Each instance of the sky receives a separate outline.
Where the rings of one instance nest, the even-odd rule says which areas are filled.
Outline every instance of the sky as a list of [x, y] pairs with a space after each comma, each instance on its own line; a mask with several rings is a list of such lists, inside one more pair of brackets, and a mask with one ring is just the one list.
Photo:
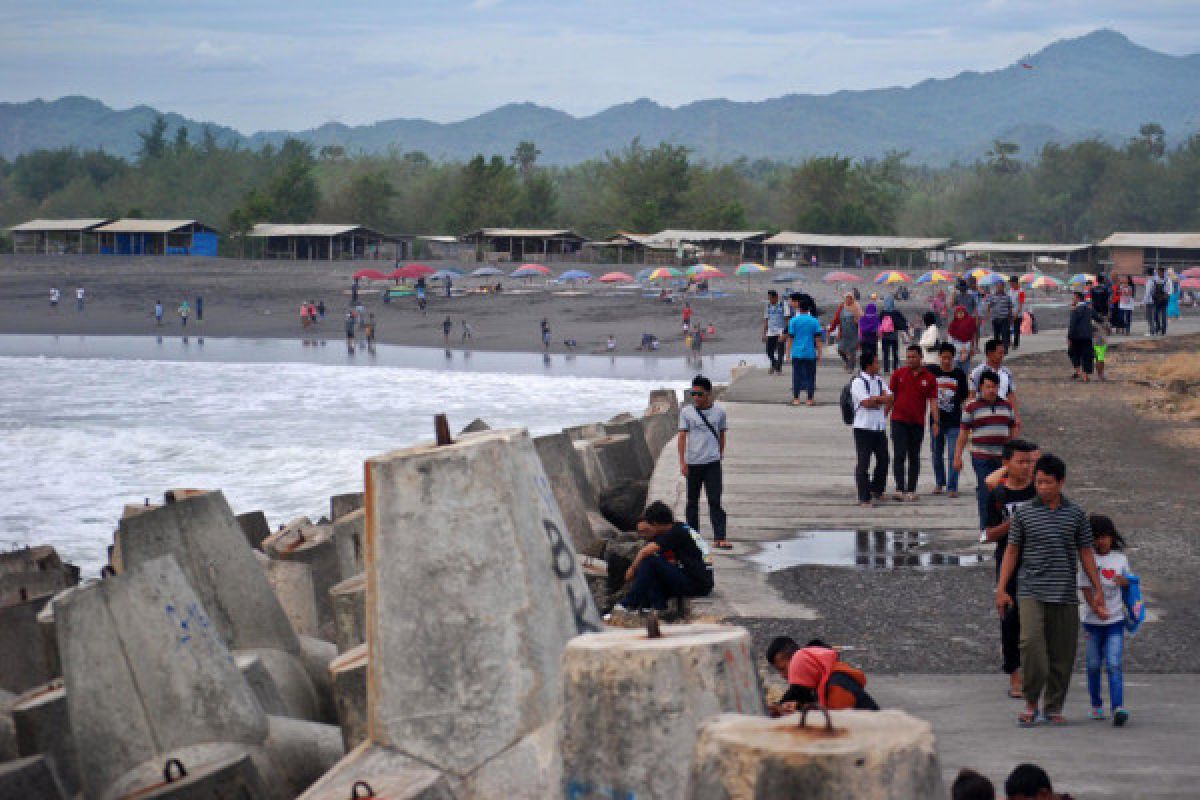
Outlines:
[[250, 132], [267, 129], [303, 130], [333, 121], [353, 125], [400, 117], [460, 121], [509, 102], [532, 102], [582, 116], [644, 97], [671, 107], [716, 97], [748, 101], [783, 95], [906, 85], [963, 71], [1000, 69], [1056, 40], [1106, 27], [1118, 30], [1143, 46], [1180, 56], [1200, 50], [1200, 4], [1193, 0], [849, 0], [814, 2], [719, 0], [347, 0], [208, 0], [0, 0], [0, 102], [82, 94], [122, 109], [141, 104]]

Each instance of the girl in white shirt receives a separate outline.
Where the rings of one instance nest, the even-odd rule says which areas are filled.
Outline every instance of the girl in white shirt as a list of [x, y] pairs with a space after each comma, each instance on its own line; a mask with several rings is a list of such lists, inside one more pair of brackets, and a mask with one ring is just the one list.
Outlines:
[[[1123, 551], [1125, 543], [1111, 519], [1106, 516], [1094, 514], [1089, 517], [1094, 542], [1096, 569], [1099, 574], [1107, 616], [1101, 619], [1087, 604], [1081, 605], [1081, 616], [1086, 635], [1086, 663], [1089, 694], [1092, 708], [1089, 717], [1094, 720], [1105, 720], [1102, 688], [1102, 672], [1107, 672], [1113, 725], [1119, 727], [1128, 722], [1129, 714], [1123, 707], [1123, 660], [1125, 625], [1125, 607], [1121, 589], [1129, 585], [1130, 566]], [[1091, 592], [1090, 583], [1080, 567], [1078, 583], [1087, 599]]]

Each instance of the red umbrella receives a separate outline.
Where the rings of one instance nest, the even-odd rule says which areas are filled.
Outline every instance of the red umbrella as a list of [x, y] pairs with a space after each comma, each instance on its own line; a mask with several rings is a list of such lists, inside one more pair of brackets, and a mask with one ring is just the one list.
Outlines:
[[544, 275], [551, 273], [550, 269], [542, 265], [534, 263], [527, 263], [521, 265], [517, 270], [532, 270]]
[[1181, 276], [1184, 278], [1200, 278], [1200, 267], [1192, 267], [1182, 271]]
[[1148, 279], [1144, 276], [1134, 276], [1133, 281], [1135, 285], [1145, 285]]
[[607, 273], [599, 278], [599, 281], [609, 283], [630, 282], [634, 279], [629, 275], [620, 271]]
[[693, 277], [696, 280], [703, 280], [721, 278], [726, 278], [729, 276], [717, 269], [713, 268], [699, 273]]
[[1186, 278], [1181, 281], [1180, 286], [1181, 288], [1191, 290], [1200, 289], [1200, 278]]
[[362, 269], [353, 274], [354, 279], [383, 280], [387, 280], [388, 276], [376, 269]]
[[834, 271], [828, 273], [823, 277], [823, 281], [829, 283], [858, 283], [863, 281], [861, 276], [851, 273], [843, 271]]
[[390, 277], [394, 279], [415, 279], [428, 276], [434, 274], [435, 270], [420, 264], [409, 264], [395, 270], [391, 273]]

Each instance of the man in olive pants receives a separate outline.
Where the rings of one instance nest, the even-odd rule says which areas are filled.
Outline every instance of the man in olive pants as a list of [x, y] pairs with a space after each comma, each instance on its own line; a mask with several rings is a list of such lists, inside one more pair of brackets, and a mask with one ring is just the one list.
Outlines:
[[1038, 497], [1013, 511], [1007, 546], [996, 587], [996, 606], [1002, 615], [1014, 602], [1005, 589], [1019, 562], [1017, 606], [1021, 625], [1020, 646], [1026, 707], [1017, 720], [1023, 728], [1038, 724], [1039, 701], [1044, 701], [1045, 720], [1054, 725], [1064, 724], [1063, 710], [1076, 655], [1079, 625], [1075, 577], [1080, 563], [1093, 589], [1089, 604], [1102, 619], [1107, 617], [1095, 561], [1090, 524], [1084, 510], [1061, 494], [1067, 470], [1060, 458], [1046, 453], [1036, 463], [1034, 481]]

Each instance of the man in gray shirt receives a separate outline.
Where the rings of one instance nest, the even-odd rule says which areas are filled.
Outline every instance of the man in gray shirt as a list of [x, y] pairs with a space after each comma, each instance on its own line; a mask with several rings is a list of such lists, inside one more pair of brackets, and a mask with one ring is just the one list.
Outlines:
[[711, 381], [702, 375], [698, 375], [693, 379], [689, 393], [692, 403], [681, 408], [679, 423], [678, 450], [681, 471], [687, 482], [686, 520], [689, 527], [699, 532], [699, 498], [702, 487], [707, 496], [715, 546], [720, 549], [732, 549], [726, 539], [726, 514], [721, 505], [722, 479], [722, 459], [726, 441], [727, 420], [724, 410], [714, 404]]

